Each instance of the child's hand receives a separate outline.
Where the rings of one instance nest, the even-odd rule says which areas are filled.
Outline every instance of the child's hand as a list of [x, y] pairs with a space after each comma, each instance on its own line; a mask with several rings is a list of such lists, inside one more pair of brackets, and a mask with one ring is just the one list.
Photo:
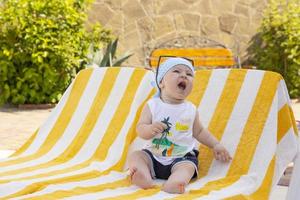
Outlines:
[[161, 133], [167, 128], [166, 124], [165, 124], [161, 122], [153, 122], [155, 123], [151, 124], [150, 129], [151, 134], [154, 136], [156, 136], [156, 135]]
[[229, 162], [232, 159], [230, 155], [223, 145], [219, 143], [217, 143], [213, 148], [215, 158], [218, 160], [225, 162]]

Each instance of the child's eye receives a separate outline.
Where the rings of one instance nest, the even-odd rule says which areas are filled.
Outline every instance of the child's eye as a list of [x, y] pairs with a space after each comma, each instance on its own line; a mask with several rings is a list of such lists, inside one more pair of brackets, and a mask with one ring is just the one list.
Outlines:
[[187, 73], [187, 76], [193, 77], [193, 74], [191, 73]]
[[180, 73], [179, 70], [175, 70], [172, 72], [179, 73]]

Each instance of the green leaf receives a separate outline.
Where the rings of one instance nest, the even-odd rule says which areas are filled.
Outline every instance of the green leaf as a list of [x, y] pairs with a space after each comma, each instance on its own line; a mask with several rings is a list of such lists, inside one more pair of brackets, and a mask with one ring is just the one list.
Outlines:
[[114, 58], [115, 58], [115, 56], [117, 48], [118, 42], [118, 38], [114, 40], [111, 46], [111, 51], [110, 49], [111, 53], [111, 57]]
[[99, 65], [101, 67], [103, 67], [110, 66], [109, 62], [111, 54], [112, 44], [111, 42], [110, 42], [107, 47], [104, 55], [102, 60]]
[[118, 59], [114, 61], [113, 66], [119, 66], [130, 57], [134, 54], [130, 54], [128, 55], [124, 55], [123, 57], [119, 58]]

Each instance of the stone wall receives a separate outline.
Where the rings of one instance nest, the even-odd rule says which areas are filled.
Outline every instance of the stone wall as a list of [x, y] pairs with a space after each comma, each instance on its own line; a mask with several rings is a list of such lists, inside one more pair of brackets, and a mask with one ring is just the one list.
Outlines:
[[210, 38], [224, 44], [233, 49], [234, 53], [242, 58], [242, 60], [246, 58], [246, 49], [250, 40], [257, 31], [261, 21], [263, 11], [267, 4], [267, 0], [95, 0], [89, 14], [89, 19], [92, 23], [98, 21], [105, 27], [111, 29], [115, 35], [119, 37], [119, 53], [131, 52], [135, 54], [128, 60], [127, 65], [144, 66], [146, 58], [149, 54], [148, 50], [157, 45], [173, 38], [190, 35]]

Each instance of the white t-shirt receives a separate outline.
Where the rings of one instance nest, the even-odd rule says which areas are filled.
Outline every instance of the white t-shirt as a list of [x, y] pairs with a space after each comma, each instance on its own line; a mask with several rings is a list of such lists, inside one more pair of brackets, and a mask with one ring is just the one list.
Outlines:
[[151, 112], [152, 116], [152, 123], [158, 121], [162, 122], [164, 121], [169, 124], [170, 128], [168, 132], [164, 132], [163, 134], [158, 134], [153, 138], [147, 142], [145, 148], [152, 152], [155, 158], [160, 162], [165, 165], [170, 164], [175, 158], [182, 157], [187, 153], [193, 150], [196, 146], [196, 140], [193, 136], [193, 126], [196, 114], [196, 107], [190, 102], [186, 101], [180, 104], [172, 104], [164, 103], [159, 97], [151, 99], [147, 102]]

